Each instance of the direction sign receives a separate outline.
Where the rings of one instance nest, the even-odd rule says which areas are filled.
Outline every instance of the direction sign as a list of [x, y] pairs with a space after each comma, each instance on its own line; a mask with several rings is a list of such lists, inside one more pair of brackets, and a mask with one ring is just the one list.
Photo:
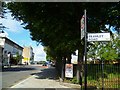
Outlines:
[[110, 33], [88, 33], [88, 42], [93, 41], [110, 41]]
[[83, 14], [81, 21], [81, 39], [83, 39], [85, 30], [84, 31], [85, 27], [85, 18]]

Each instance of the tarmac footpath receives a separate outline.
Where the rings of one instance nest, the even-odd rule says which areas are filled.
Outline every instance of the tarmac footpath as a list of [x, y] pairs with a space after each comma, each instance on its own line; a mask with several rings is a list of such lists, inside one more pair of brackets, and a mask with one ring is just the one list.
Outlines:
[[37, 79], [38, 77], [34, 75], [28, 78], [13, 86], [10, 88], [70, 88], [62, 85], [60, 85], [60, 83], [55, 81], [56, 80], [51, 80], [47, 78], [45, 79]]

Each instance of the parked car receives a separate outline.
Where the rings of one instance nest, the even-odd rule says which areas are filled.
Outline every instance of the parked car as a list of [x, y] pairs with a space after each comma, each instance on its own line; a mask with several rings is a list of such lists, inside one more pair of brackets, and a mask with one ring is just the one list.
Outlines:
[[43, 65], [43, 66], [47, 66], [47, 65], [46, 61]]

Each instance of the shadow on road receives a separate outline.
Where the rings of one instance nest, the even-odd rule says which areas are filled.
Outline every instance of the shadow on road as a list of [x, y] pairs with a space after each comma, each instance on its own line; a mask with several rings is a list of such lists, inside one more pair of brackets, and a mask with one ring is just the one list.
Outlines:
[[58, 77], [56, 69], [54, 67], [50, 67], [52, 68], [49, 68], [41, 70], [41, 72], [39, 72], [31, 74], [32, 75], [36, 75], [37, 76], [36, 79], [51, 79], [55, 80], [58, 79], [57, 75]]
[[35, 68], [29, 67], [6, 67], [8, 68], [4, 68], [3, 67], [2, 72], [13, 72], [26, 71], [31, 70], [35, 70]]

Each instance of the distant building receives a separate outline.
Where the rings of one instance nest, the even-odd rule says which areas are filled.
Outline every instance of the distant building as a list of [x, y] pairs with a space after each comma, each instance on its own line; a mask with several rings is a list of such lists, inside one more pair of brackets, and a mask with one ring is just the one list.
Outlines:
[[22, 53], [23, 59], [22, 60], [22, 64], [32, 64], [30, 63], [34, 61], [34, 56], [33, 49], [30, 45], [29, 47], [25, 46], [23, 50], [23, 55]]
[[[7, 56], [10, 52], [11, 56], [15, 57], [13, 56], [17, 56], [15, 55], [17, 54], [22, 57], [22, 56], [23, 47], [22, 47], [8, 38], [6, 37], [4, 33], [0, 33], [0, 57], [1, 61], [4, 65], [8, 64], [8, 57]], [[22, 63], [22, 58], [21, 59], [20, 57], [19, 62], [16, 63]], [[12, 63], [12, 60], [11, 61]]]

